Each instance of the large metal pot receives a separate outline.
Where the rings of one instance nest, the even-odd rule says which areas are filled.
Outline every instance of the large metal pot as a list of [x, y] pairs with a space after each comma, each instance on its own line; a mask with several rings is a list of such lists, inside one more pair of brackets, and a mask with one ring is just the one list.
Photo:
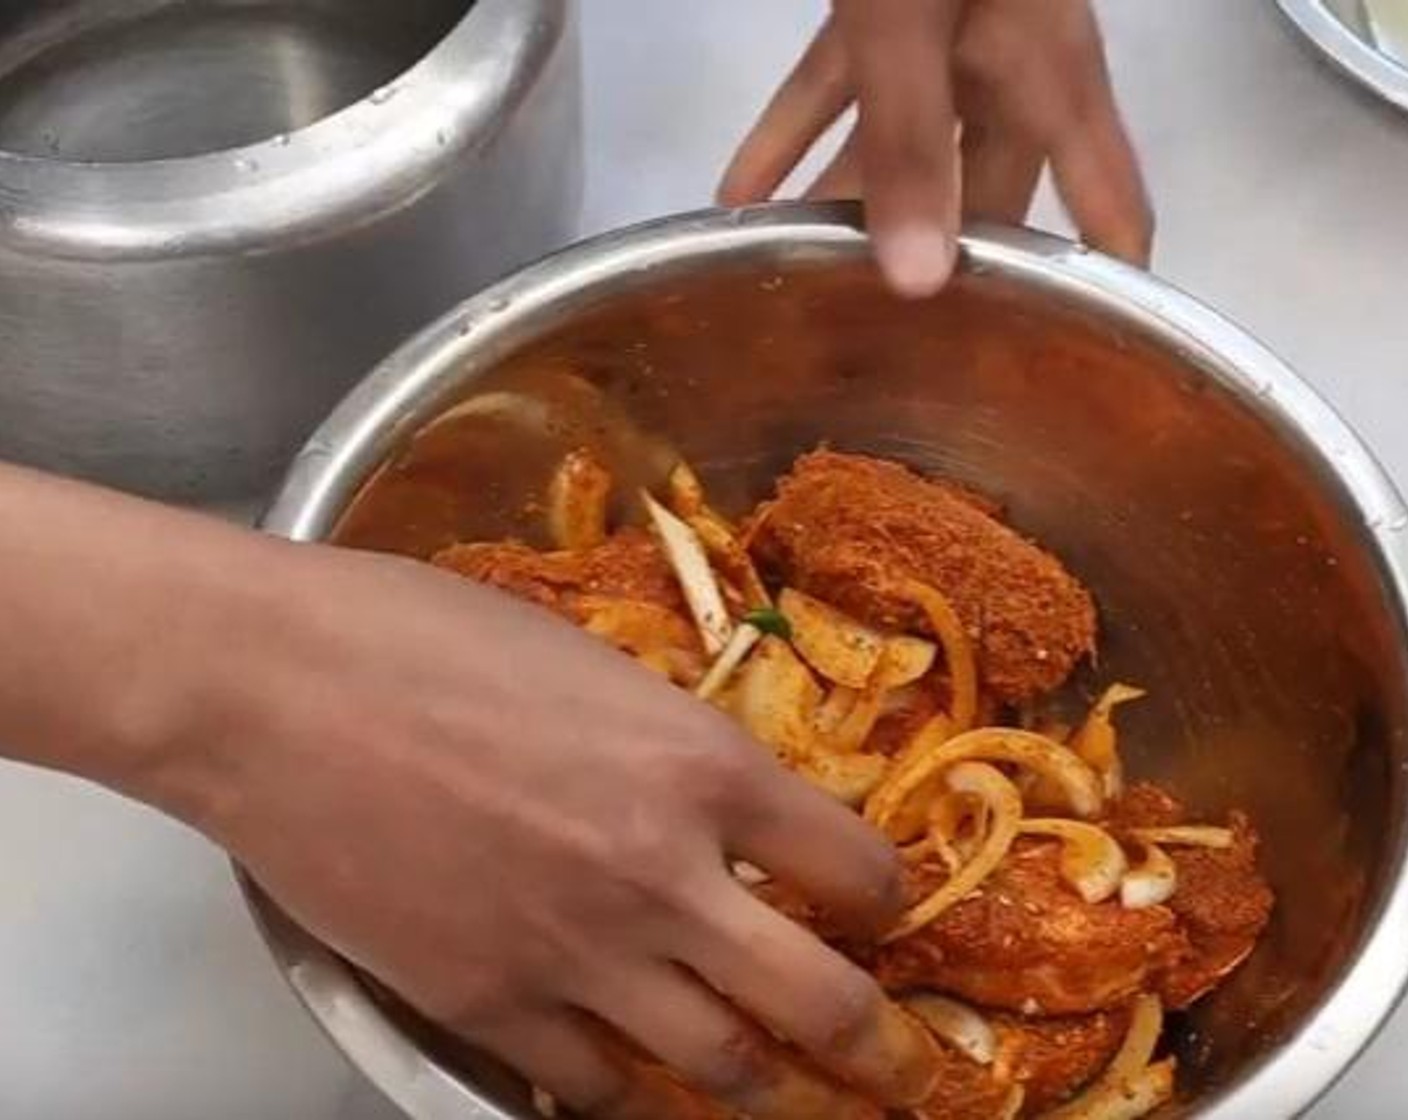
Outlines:
[[266, 491], [308, 430], [365, 370], [408, 334], [490, 279], [571, 239], [580, 191], [580, 104], [576, 30], [569, 0], [18, 0], [0, 9], [0, 456], [164, 496], [224, 500]]
[[[1093, 588], [1103, 610], [1102, 678], [1143, 682], [1152, 699], [1128, 716], [1133, 768], [1170, 784], [1207, 812], [1246, 806], [1265, 830], [1264, 862], [1280, 898], [1271, 933], [1247, 967], [1179, 1029], [1184, 1105], [1200, 1117], [1267, 1119], [1297, 1114], [1335, 1081], [1389, 1014], [1408, 976], [1405, 808], [1408, 803], [1408, 647], [1405, 643], [1405, 505], [1350, 430], [1280, 361], [1225, 320], [1153, 278], [1063, 242], [1023, 232], [983, 230], [966, 239], [961, 276], [939, 300], [915, 306], [888, 298], [869, 264], [853, 210], [785, 207], [678, 218], [586, 244], [537, 265], [465, 304], [395, 354], [332, 415], [297, 461], [266, 525], [287, 536], [422, 553], [456, 536], [524, 531], [524, 497], [542, 485], [556, 455], [582, 433], [551, 419], [585, 381], [605, 397], [591, 407], [667, 437], [700, 466], [725, 501], [755, 497], [790, 456], [821, 441], [891, 456], [968, 481], [1006, 501], [1017, 524], [1057, 549]], [[451, 1060], [250, 888], [278, 959], [309, 1008], [357, 1064], [416, 1120], [523, 1117], [521, 1098], [483, 1066]], [[447, 409], [485, 391], [515, 387], [547, 397], [544, 410]]]

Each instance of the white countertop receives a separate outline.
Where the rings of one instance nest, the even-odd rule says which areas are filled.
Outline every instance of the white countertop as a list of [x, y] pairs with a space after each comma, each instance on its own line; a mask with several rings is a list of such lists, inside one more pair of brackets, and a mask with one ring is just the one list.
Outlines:
[[[13, 767], [0, 767], [0, 1120], [393, 1120], [394, 1114], [336, 1056], [286, 992], [245, 917], [220, 855], [160, 817], [80, 785]], [[1158, 270], [1257, 333], [1319, 387], [1377, 450], [1402, 486], [1408, 482], [1408, 125], [1340, 82], [1292, 40], [1267, 0], [1179, 0], [1175, 3], [1123, 3], [1105, 2], [1112, 59], [1162, 218]], [[796, 51], [822, 5], [816, 0], [718, 0], [688, 5], [657, 0], [583, 0], [588, 72], [589, 185], [585, 225], [590, 231], [704, 203], [729, 149]], [[1408, 1088], [1408, 1017], [1403, 1016], [1313, 1116], [1318, 1120], [1371, 1120], [1402, 1116]]]

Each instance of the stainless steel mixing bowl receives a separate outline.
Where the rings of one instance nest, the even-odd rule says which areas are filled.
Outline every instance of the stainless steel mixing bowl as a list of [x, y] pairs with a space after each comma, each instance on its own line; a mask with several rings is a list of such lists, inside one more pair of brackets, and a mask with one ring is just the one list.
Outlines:
[[[470, 301], [399, 351], [354, 392], [305, 448], [266, 524], [283, 535], [421, 553], [456, 537], [532, 531], [523, 509], [563, 449], [590, 438], [650, 471], [641, 443], [620, 437], [622, 417], [671, 440], [700, 467], [726, 504], [756, 497], [794, 454], [821, 441], [898, 458], [967, 481], [1005, 501], [1018, 525], [1059, 551], [1096, 592], [1103, 615], [1100, 679], [1141, 681], [1152, 696], [1126, 719], [1134, 771], [1168, 783], [1208, 814], [1241, 805], [1263, 826], [1265, 866], [1280, 896], [1272, 930], [1246, 969], [1178, 1027], [1183, 1110], [1219, 1120], [1285, 1118], [1307, 1106], [1344, 1070], [1390, 1012], [1408, 975], [1408, 886], [1404, 880], [1408, 752], [1408, 649], [1405, 645], [1405, 505], [1350, 429], [1275, 357], [1222, 318], [1157, 280], [1063, 242], [1023, 232], [983, 230], [968, 238], [961, 276], [937, 301], [903, 305], [881, 290], [850, 209], [779, 208], [676, 218], [587, 244], [541, 263]], [[250, 887], [278, 959], [307, 1005], [356, 1064], [417, 1120], [526, 1116], [510, 1082], [399, 1016]], [[504, 388], [530, 393], [541, 407], [447, 409]]]
[[365, 370], [410, 333], [491, 279], [569, 240], [575, 231], [580, 185], [580, 100], [573, 0], [9, 0], [0, 7], [0, 456], [164, 496], [213, 499], [265, 493], [304, 435]]

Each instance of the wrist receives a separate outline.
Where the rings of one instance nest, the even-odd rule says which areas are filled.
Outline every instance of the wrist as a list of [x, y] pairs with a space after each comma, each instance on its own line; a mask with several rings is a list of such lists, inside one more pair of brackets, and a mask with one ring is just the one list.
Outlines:
[[270, 664], [297, 597], [289, 595], [290, 570], [298, 568], [298, 547], [252, 533], [223, 533], [221, 542], [201, 542], [190, 551], [184, 571], [162, 576], [171, 594], [182, 598], [167, 627], [142, 650], [132, 689], [112, 698], [98, 725], [110, 743], [108, 751], [94, 753], [113, 769], [95, 778], [184, 822], [218, 842], [227, 842], [266, 766], [261, 757], [278, 738], [258, 713], [271, 704], [280, 674]]
[[236, 785], [228, 779], [241, 762], [229, 749], [235, 740], [217, 734], [237, 707], [230, 685], [277, 605], [271, 584], [298, 548], [209, 519], [90, 487], [0, 465], [0, 524], [13, 527], [0, 537], [0, 616], [6, 619], [6, 640], [0, 644], [0, 746], [16, 759], [83, 777], [143, 800], [206, 830]]

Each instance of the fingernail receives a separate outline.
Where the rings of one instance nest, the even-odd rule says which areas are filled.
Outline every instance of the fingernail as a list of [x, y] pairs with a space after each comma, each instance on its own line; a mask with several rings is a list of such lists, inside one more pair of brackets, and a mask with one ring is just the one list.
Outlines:
[[901, 296], [911, 299], [923, 299], [934, 295], [947, 283], [955, 265], [957, 248], [955, 238], [940, 228], [930, 225], [916, 225], [900, 228], [878, 238], [877, 251], [881, 267], [892, 288]]
[[878, 1036], [879, 1052], [870, 1056], [875, 1072], [873, 1079], [876, 1089], [883, 1093], [883, 1103], [897, 1108], [914, 1107], [927, 1101], [932, 1094], [939, 1075], [940, 1054], [937, 1046], [929, 1032], [910, 1015], [893, 1004], [886, 1003], [880, 1016]]

